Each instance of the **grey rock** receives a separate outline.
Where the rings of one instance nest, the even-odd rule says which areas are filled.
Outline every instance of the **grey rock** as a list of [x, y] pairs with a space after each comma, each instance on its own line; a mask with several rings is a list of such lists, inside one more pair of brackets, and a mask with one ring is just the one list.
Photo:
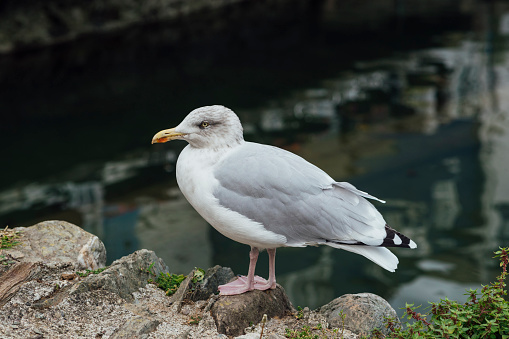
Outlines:
[[218, 294], [218, 286], [222, 285], [227, 283], [235, 277], [234, 272], [228, 267], [222, 267], [217, 265], [205, 271], [205, 276], [202, 282], [198, 283], [195, 287], [190, 297], [191, 301], [206, 300], [209, 298], [211, 294]]
[[172, 296], [170, 300], [171, 305], [176, 305], [176, 308], [177, 312], [181, 312], [181, 310], [184, 299], [189, 299], [189, 295], [191, 291], [192, 283], [192, 279], [196, 270], [194, 268], [186, 277], [181, 283], [178, 289]]
[[167, 273], [168, 268], [162, 259], [161, 259], [152, 251], [142, 249], [113, 262], [109, 268], [99, 274], [92, 274], [87, 277], [80, 283], [75, 285], [70, 293], [72, 294], [101, 289], [112, 292], [124, 299], [129, 301], [133, 300], [132, 293], [143, 287], [147, 284], [149, 279], [154, 279], [160, 272]]
[[341, 329], [343, 326], [343, 320], [339, 314], [342, 311], [344, 315], [344, 327], [356, 334], [363, 335], [367, 335], [377, 328], [381, 330], [383, 334], [388, 334], [389, 330], [384, 327], [384, 317], [390, 317], [395, 318], [399, 322], [396, 312], [386, 300], [374, 294], [368, 293], [361, 293], [359, 294], [347, 294], [335, 299], [329, 303], [320, 308], [320, 312], [325, 316], [331, 327]]
[[260, 337], [260, 333], [250, 333], [235, 337], [234, 339], [259, 339]]
[[230, 336], [238, 336], [244, 334], [244, 329], [252, 324], [256, 324], [260, 322], [264, 314], [267, 314], [268, 318], [279, 317], [281, 318], [295, 311], [284, 290], [279, 284], [276, 289], [264, 291], [255, 290], [244, 294], [229, 296], [220, 296], [211, 309], [211, 314], [215, 321], [218, 332]]
[[139, 338], [150, 333], [154, 331], [160, 323], [158, 320], [141, 316], [134, 316], [128, 320], [125, 324], [115, 331], [110, 338], [115, 339], [122, 339]]
[[285, 339], [285, 337], [284, 337], [273, 333], [269, 335], [267, 339]]
[[184, 281], [180, 285], [178, 291], [171, 297], [171, 303], [177, 305], [177, 311], [181, 313], [182, 304], [184, 300], [193, 301], [208, 300], [210, 296], [218, 292], [218, 286], [227, 283], [236, 276], [230, 268], [222, 267], [216, 264], [216, 266], [208, 269], [205, 273], [204, 278], [201, 282], [197, 283], [192, 282], [196, 269], [194, 269], [189, 273]]
[[79, 227], [70, 223], [63, 221], [44, 221], [33, 226], [27, 227], [18, 227], [13, 230], [22, 232], [22, 236], [18, 245], [12, 248], [3, 250], [20, 262], [71, 263], [78, 269], [96, 269], [105, 266], [106, 260], [106, 250], [101, 240], [96, 236], [83, 230]]
[[178, 336], [177, 339], [188, 339], [191, 331], [189, 330], [187, 331], [186, 331]]

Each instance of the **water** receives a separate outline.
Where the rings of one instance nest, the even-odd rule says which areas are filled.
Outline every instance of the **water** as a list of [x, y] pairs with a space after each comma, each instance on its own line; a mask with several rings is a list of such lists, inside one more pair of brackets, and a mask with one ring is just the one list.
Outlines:
[[[351, 35], [335, 26], [330, 14], [309, 20], [283, 13], [286, 25], [192, 33], [187, 40], [174, 39], [174, 25], [138, 28], [112, 37], [84, 39], [68, 45], [0, 58], [0, 91], [2, 174], [0, 178], [0, 226], [28, 226], [50, 218], [70, 221], [99, 236], [107, 246], [109, 262], [140, 248], [154, 249], [176, 273], [188, 273], [193, 267], [230, 266], [237, 274], [246, 274], [249, 248], [225, 238], [207, 225], [182, 197], [175, 183], [174, 164], [184, 142], [149, 145], [154, 132], [174, 126], [191, 110], [202, 105], [223, 104], [235, 110], [244, 122], [246, 140], [276, 145], [295, 152], [327, 171], [337, 181], [347, 181], [388, 202], [376, 204], [390, 225], [417, 241], [417, 250], [394, 249], [401, 261], [397, 273], [389, 273], [360, 256], [326, 247], [278, 249], [277, 257], [278, 280], [285, 288], [295, 305], [317, 307], [345, 293], [373, 292], [387, 298], [396, 309], [408, 303], [425, 304], [444, 296], [464, 301], [464, 289], [493, 281], [499, 269], [490, 254], [509, 240], [509, 119], [509, 71], [507, 11], [480, 4], [464, 16], [417, 28], [408, 22]], [[256, 273], [267, 276], [267, 258], [263, 252]]]

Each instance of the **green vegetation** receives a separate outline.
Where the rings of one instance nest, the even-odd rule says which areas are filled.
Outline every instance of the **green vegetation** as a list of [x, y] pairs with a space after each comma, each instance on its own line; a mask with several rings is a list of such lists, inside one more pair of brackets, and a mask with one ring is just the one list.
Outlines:
[[302, 319], [304, 317], [303, 310], [301, 306], [297, 306], [297, 310], [296, 319]]
[[417, 307], [412, 304], [406, 305], [406, 316], [407, 320], [414, 319], [413, 323], [406, 323], [405, 328], [397, 328], [393, 319], [387, 319], [386, 326], [391, 332], [385, 336], [378, 330], [373, 332], [373, 337], [378, 338], [404, 339], [411, 338], [443, 338], [448, 339], [456, 338], [475, 339], [480, 338], [509, 339], [509, 303], [505, 298], [507, 294], [506, 286], [507, 268], [509, 261], [509, 248], [501, 248], [495, 254], [495, 258], [499, 258], [502, 271], [497, 278], [497, 282], [482, 286], [480, 295], [476, 289], [467, 291], [468, 299], [466, 303], [462, 304], [446, 298], [437, 303], [430, 302], [429, 313], [423, 314], [416, 312]]
[[[155, 282], [152, 278], [147, 281], [154, 284], [165, 291], [168, 296], [174, 294], [178, 289], [183, 280], [187, 277], [182, 274], [178, 275], [174, 274], [160, 272], [159, 276], [156, 277]], [[193, 276], [191, 280], [192, 284], [195, 284], [202, 281], [204, 279], [205, 271], [200, 268], [195, 268]], [[151, 264], [146, 271], [151, 274], [155, 277], [156, 275], [152, 269], [154, 264]]]
[[[19, 238], [21, 237], [21, 233], [18, 231], [10, 230], [7, 225], [4, 230], [0, 230], [0, 250], [5, 249], [11, 248], [19, 244]], [[0, 264], [6, 266], [12, 264], [16, 262], [8, 255], [0, 253]]]
[[300, 330], [286, 329], [285, 337], [291, 339], [326, 339], [343, 338], [343, 331], [338, 335], [339, 329], [327, 329], [322, 327], [320, 323], [318, 325], [312, 328], [306, 325], [301, 328]]
[[7, 256], [3, 254], [0, 254], [0, 264], [6, 266], [14, 263], [17, 261], [12, 260]]
[[191, 316], [189, 322], [190, 325], [198, 325], [202, 318], [201, 316]]
[[85, 272], [80, 272], [78, 271], [75, 273], [81, 277], [86, 277], [91, 274], [98, 274], [102, 272], [108, 268], [109, 267], [104, 267], [96, 270], [92, 270], [86, 269]]
[[[306, 325], [298, 330], [292, 329], [285, 329], [286, 333], [285, 334], [286, 338], [295, 339], [312, 339], [343, 338], [344, 329], [345, 315], [342, 310], [338, 313], [342, 320], [342, 325], [341, 332], [342, 333], [338, 334], [339, 330], [338, 328], [332, 329], [323, 328], [321, 324], [311, 328], [311, 327]], [[304, 319], [304, 312], [301, 306], [297, 306], [297, 312], [294, 317], [298, 320]]]
[[5, 249], [13, 247], [19, 243], [20, 242], [16, 240], [20, 238], [20, 233], [21, 232], [8, 229], [8, 226], [4, 228], [6, 229], [0, 230], [0, 249]]
[[187, 277], [182, 274], [179, 275], [175, 274], [165, 273], [161, 272], [155, 281], [149, 280], [149, 282], [153, 283], [165, 291], [167, 295], [171, 295], [175, 293], [183, 280]]

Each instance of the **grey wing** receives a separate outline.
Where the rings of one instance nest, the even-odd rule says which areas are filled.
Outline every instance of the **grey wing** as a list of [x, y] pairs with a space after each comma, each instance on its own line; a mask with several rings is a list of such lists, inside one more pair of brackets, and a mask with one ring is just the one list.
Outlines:
[[374, 206], [362, 197], [375, 198], [347, 183], [337, 183], [322, 170], [290, 152], [270, 146], [247, 143], [216, 167], [214, 174], [219, 183], [214, 192], [214, 196], [218, 199], [220, 204], [249, 218], [264, 225], [266, 229], [285, 236], [288, 246], [302, 246], [320, 244], [331, 242], [342, 244], [363, 244], [377, 246], [381, 245], [386, 235], [384, 219]]

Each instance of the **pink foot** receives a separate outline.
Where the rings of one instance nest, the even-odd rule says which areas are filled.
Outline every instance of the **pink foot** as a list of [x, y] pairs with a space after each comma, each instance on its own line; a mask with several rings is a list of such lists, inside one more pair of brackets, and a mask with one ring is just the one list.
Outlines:
[[254, 288], [258, 290], [276, 289], [276, 282], [271, 283], [270, 281], [266, 280], [265, 279], [258, 276], [255, 276], [255, 284]]
[[274, 289], [276, 287], [276, 283], [271, 284], [266, 280], [258, 276], [254, 276], [254, 286], [250, 286], [246, 276], [239, 276], [236, 280], [227, 284], [218, 286], [221, 295], [236, 295], [244, 293], [255, 289], [260, 290]]

